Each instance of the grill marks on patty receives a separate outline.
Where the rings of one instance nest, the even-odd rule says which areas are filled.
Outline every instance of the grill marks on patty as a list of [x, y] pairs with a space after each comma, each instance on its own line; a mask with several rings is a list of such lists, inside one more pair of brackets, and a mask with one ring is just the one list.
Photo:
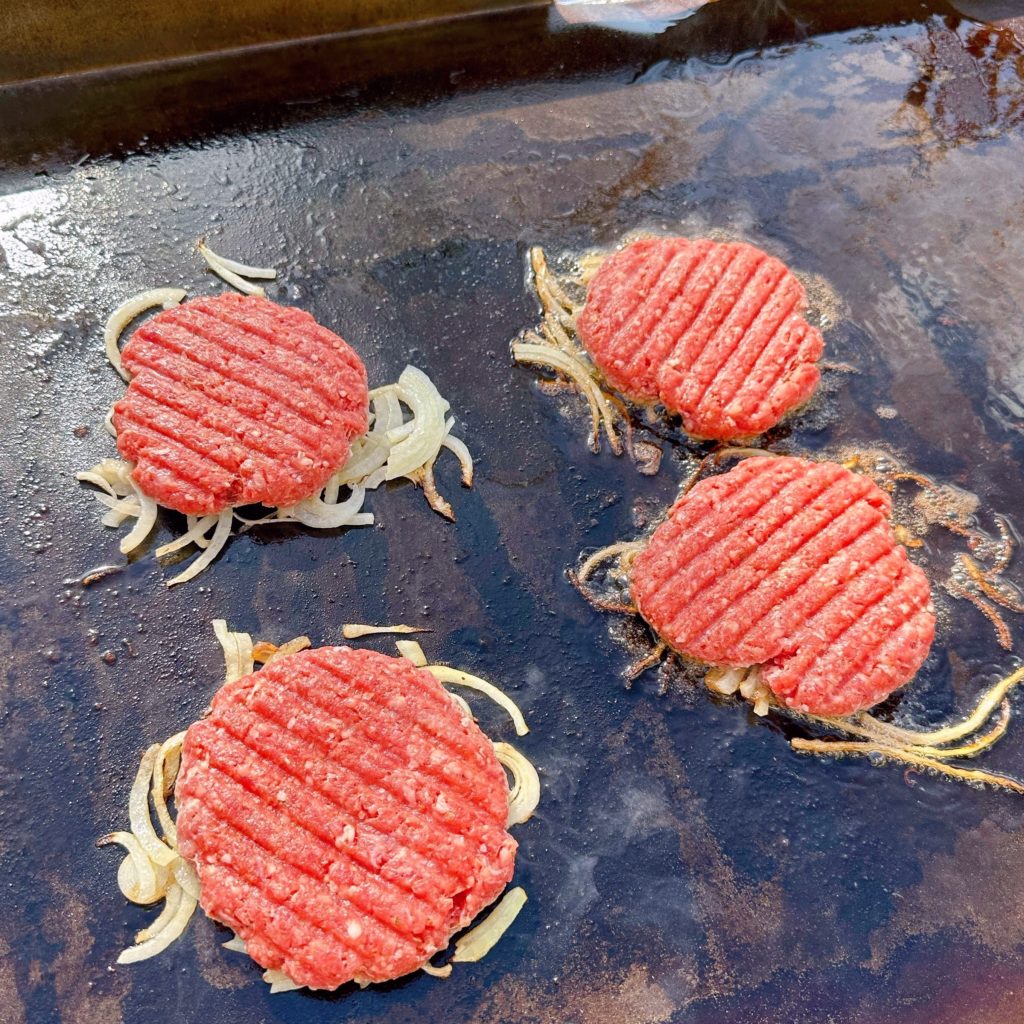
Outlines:
[[792, 706], [822, 715], [842, 715], [873, 705], [913, 676], [931, 648], [935, 620], [928, 580], [896, 541], [889, 521], [890, 501], [868, 477], [857, 475], [836, 464], [784, 457], [748, 459], [726, 474], [699, 482], [678, 501], [631, 567], [631, 587], [639, 612], [676, 651], [710, 664], [737, 667], [761, 664], [764, 679], [778, 697]]
[[351, 439], [368, 429], [368, 398], [365, 368], [353, 349], [302, 310], [278, 306], [265, 298], [229, 294], [197, 299], [155, 315], [135, 331], [122, 350], [122, 362], [132, 378], [124, 398], [115, 406], [114, 421], [120, 454], [136, 463], [133, 477], [144, 492], [164, 506], [199, 516], [250, 503], [285, 506], [317, 492], [348, 457]]
[[589, 285], [586, 303], [578, 319], [579, 336], [602, 374], [622, 393], [638, 401], [660, 401], [668, 410], [682, 416], [685, 429], [694, 436], [727, 440], [762, 433], [811, 396], [820, 378], [815, 364], [824, 349], [820, 333], [803, 319], [807, 298], [798, 280], [782, 262], [745, 243], [718, 243], [705, 239], [663, 238], [635, 241], [605, 260]]
[[430, 674], [399, 659], [346, 648], [327, 648], [286, 657], [218, 691], [210, 716], [188, 729], [177, 790], [179, 846], [199, 871], [205, 912], [237, 931], [255, 960], [313, 988], [333, 988], [352, 979], [383, 981], [415, 970], [499, 895], [512, 876], [516, 844], [506, 830], [508, 787], [491, 745]]

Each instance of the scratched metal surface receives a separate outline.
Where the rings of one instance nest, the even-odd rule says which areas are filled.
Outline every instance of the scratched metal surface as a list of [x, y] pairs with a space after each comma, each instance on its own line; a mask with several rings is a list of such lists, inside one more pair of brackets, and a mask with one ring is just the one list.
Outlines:
[[[580, 552], [626, 535], [675, 495], [683, 464], [669, 452], [657, 478], [640, 477], [626, 460], [585, 451], [582, 427], [508, 361], [507, 342], [538, 313], [524, 286], [525, 247], [539, 241], [557, 253], [610, 242], [636, 226], [736, 231], [830, 281], [845, 310], [827, 337], [830, 358], [855, 364], [778, 444], [791, 451], [889, 443], [918, 467], [979, 494], [983, 507], [1013, 513], [1023, 502], [1024, 260], [1021, 23], [986, 26], [943, 5], [741, 4], [724, 0], [655, 35], [565, 26], [545, 11], [407, 37], [434, 54], [434, 68], [339, 86], [341, 42], [268, 59], [159, 70], [78, 91], [1, 97], [10, 133], [0, 183], [0, 275], [3, 647], [6, 676], [0, 695], [0, 1019], [5, 1023], [384, 1021], [745, 1024], [1019, 1022], [1024, 970], [1024, 801], [865, 763], [801, 759], [784, 742], [790, 727], [678, 684], [659, 698], [654, 677], [623, 689], [627, 652], [563, 577]], [[521, 745], [541, 768], [545, 795], [537, 818], [521, 829], [518, 874], [531, 902], [492, 956], [442, 982], [422, 976], [373, 990], [270, 996], [252, 964], [219, 948], [226, 933], [202, 918], [160, 958], [130, 968], [110, 965], [151, 913], [126, 905], [115, 888], [116, 852], [94, 848], [94, 838], [125, 823], [126, 793], [140, 748], [194, 720], [217, 685], [221, 662], [207, 622], [216, 615], [271, 641], [303, 632], [330, 642], [343, 621], [415, 621], [431, 626], [429, 654], [498, 680], [516, 694], [534, 728]], [[189, 250], [202, 233], [226, 252], [281, 268], [273, 297], [305, 307], [356, 345], [378, 384], [413, 360], [439, 382], [480, 462], [476, 488], [460, 490], [453, 462], [439, 469], [459, 522], [442, 522], [409, 484], [372, 495], [380, 526], [324, 536], [288, 528], [236, 538], [211, 573], [170, 592], [150, 556], [87, 589], [73, 581], [119, 555], [73, 472], [114, 450], [98, 424], [122, 388], [100, 353], [104, 313], [127, 294], [160, 283], [214, 290]], [[903, 702], [920, 719], [941, 720], [1013, 663], [975, 608], [944, 600], [936, 650]], [[1024, 775], [1024, 728], [1017, 722], [985, 764]], [[936, 585], [952, 542], [937, 537], [921, 553]]]

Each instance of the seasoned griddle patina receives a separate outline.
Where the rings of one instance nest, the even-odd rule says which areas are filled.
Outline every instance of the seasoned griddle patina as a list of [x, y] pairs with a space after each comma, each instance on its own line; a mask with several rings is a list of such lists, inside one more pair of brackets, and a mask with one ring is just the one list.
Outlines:
[[[34, 85], [0, 95], [6, 154], [0, 185], [0, 330], [3, 336], [3, 634], [7, 666], [0, 751], [0, 1018], [5, 1024], [276, 1021], [822, 1024], [1017, 1022], [1024, 974], [1024, 803], [862, 760], [833, 763], [792, 753], [781, 720], [762, 721], [677, 679], [662, 698], [654, 676], [623, 689], [628, 654], [563, 576], [580, 552], [635, 533], [670, 503], [689, 465], [686, 448], [667, 445], [658, 476], [641, 476], [627, 459], [587, 451], [578, 401], [540, 396], [531, 370], [510, 365], [506, 343], [539, 315], [525, 282], [527, 246], [541, 244], [551, 257], [611, 244], [634, 228], [697, 234], [715, 228], [747, 239], [826, 281], [843, 302], [826, 334], [826, 359], [852, 364], [854, 374], [827, 374], [820, 397], [776, 441], [789, 452], [876, 451], [963, 491], [973, 527], [999, 539], [992, 512], [1004, 512], [1011, 542], [1023, 496], [1024, 360], [1023, 33], [1019, 19], [986, 25], [944, 4], [752, 4], [722, 0], [654, 35], [564, 25], [546, 9], [356, 42], [339, 41], [95, 78], [88, 86]], [[432, 627], [428, 653], [508, 686], [532, 724], [521, 748], [541, 770], [545, 793], [536, 818], [521, 829], [518, 875], [531, 901], [491, 956], [443, 981], [422, 977], [368, 991], [270, 996], [255, 966], [219, 949], [227, 932], [202, 919], [157, 960], [112, 970], [113, 959], [152, 913], [125, 905], [112, 882], [117, 856], [93, 841], [121, 823], [139, 751], [197, 719], [220, 681], [220, 653], [206, 623], [217, 616], [270, 641], [306, 632], [319, 644], [337, 642], [341, 622], [415, 622]], [[438, 469], [459, 521], [453, 526], [430, 512], [411, 486], [379, 494], [379, 527], [330, 535], [281, 526], [236, 537], [212, 573], [168, 592], [151, 557], [80, 582], [120, 557], [73, 474], [113, 449], [100, 421], [124, 387], [102, 357], [101, 324], [111, 308], [142, 287], [186, 284], [192, 293], [218, 290], [191, 251], [202, 234], [227, 254], [280, 268], [269, 297], [302, 307], [350, 340], [367, 363], [371, 384], [394, 379], [408, 361], [423, 367], [464, 418], [464, 434], [480, 461], [476, 487], [460, 489], [454, 460]], [[1015, 664], [978, 608], [942, 597], [935, 650], [898, 706], [921, 724], [945, 720]], [[936, 530], [917, 553], [938, 591], [962, 539]], [[1023, 733], [1015, 728], [984, 759], [990, 769], [1024, 777]], [[1015, 647], [1024, 644], [1021, 616], [1003, 610]], [[1000, 576], [1009, 587], [1024, 580], [1019, 554]], [[178, 524], [163, 520], [154, 547]]]

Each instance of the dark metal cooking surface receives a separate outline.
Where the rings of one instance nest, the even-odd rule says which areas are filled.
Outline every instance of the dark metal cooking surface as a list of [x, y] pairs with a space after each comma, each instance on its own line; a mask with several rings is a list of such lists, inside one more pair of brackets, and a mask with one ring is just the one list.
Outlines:
[[[791, 450], [888, 443], [922, 469], [979, 494], [984, 507], [1014, 514], [1022, 504], [1024, 251], [1021, 23], [986, 27], [939, 3], [852, 13], [722, 1], [659, 35], [624, 37], [593, 29], [562, 30], [547, 12], [510, 16], [511, 50], [501, 54], [502, 21], [453, 28], [450, 68], [356, 87], [316, 105], [283, 106], [282, 95], [310, 98], [299, 52], [287, 56], [295, 87], [241, 60], [221, 66], [222, 98], [199, 95], [211, 69], [166, 72], [183, 91], [160, 93], [160, 72], [118, 82], [123, 121], [69, 92], [65, 107], [81, 112], [68, 153], [24, 110], [0, 185], [0, 332], [3, 338], [3, 639], [8, 676], [0, 695], [0, 1020], [3, 1024], [286, 1021], [845, 1024], [1019, 1021], [1024, 975], [1024, 801], [859, 761], [832, 763], [796, 756], [784, 742], [789, 727], [680, 685], [659, 699], [654, 676], [622, 689], [627, 653], [562, 575], [581, 551], [635, 533], [635, 519], [669, 503], [683, 474], [680, 460], [667, 456], [657, 478], [642, 478], [626, 460], [586, 452], [582, 428], [507, 360], [507, 341], [537, 315], [524, 283], [525, 246], [538, 241], [557, 253], [611, 241], [634, 227], [734, 230], [830, 280], [847, 309], [827, 338], [829, 357], [856, 365], [780, 444]], [[227, 933], [199, 916], [171, 950], [141, 966], [110, 966], [151, 912], [125, 905], [116, 888], [117, 853], [94, 848], [95, 837], [125, 824], [126, 795], [140, 749], [193, 721], [217, 685], [222, 667], [208, 621], [217, 616], [270, 641], [303, 632], [328, 643], [344, 621], [415, 621], [430, 625], [429, 654], [507, 684], [533, 725], [522, 746], [541, 769], [545, 793], [537, 818], [520, 829], [519, 878], [531, 902], [491, 957], [440, 982], [424, 976], [368, 991], [270, 996], [254, 964], [219, 948]], [[273, 297], [305, 307], [360, 349], [375, 384], [393, 379], [409, 359], [438, 381], [480, 462], [477, 487], [461, 491], [454, 462], [441, 461], [440, 480], [460, 518], [453, 527], [431, 513], [410, 484], [372, 495], [380, 526], [325, 536], [286, 528], [237, 538], [211, 573], [169, 593], [149, 556], [86, 589], [72, 581], [119, 555], [73, 472], [114, 451], [99, 423], [122, 386], [101, 355], [101, 323], [114, 304], [140, 288], [174, 283], [213, 292], [190, 247], [204, 233], [226, 254], [281, 268]], [[942, 720], [1014, 662], [973, 607], [943, 600], [940, 640], [903, 704], [923, 720]], [[985, 766], [1024, 775], [1024, 722], [1017, 721]], [[148, 102], [161, 139], [139, 144], [140, 115]], [[950, 555], [938, 537], [921, 555], [932, 570]], [[506, 736], [500, 717], [483, 715], [493, 735]], [[267, 105], [250, 102], [264, 74]], [[427, 33], [441, 65], [445, 38]]]

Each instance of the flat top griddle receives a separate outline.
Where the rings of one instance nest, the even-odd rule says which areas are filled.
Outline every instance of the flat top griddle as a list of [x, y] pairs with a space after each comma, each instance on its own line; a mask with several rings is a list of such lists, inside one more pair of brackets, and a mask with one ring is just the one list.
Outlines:
[[[539, 312], [525, 284], [527, 247], [538, 242], [555, 255], [612, 243], [632, 229], [738, 233], [831, 282], [844, 307], [827, 336], [828, 358], [853, 364], [856, 374], [828, 374], [820, 400], [775, 440], [779, 450], [832, 454], [844, 446], [889, 447], [918, 469], [978, 494], [984, 516], [1021, 508], [1024, 405], [1023, 47], [1013, 28], [970, 21], [945, 4], [742, 4], [724, 0], [657, 34], [565, 26], [548, 10], [96, 77], [85, 84], [37, 83], [0, 94], [7, 142], [0, 180], [0, 362], [4, 684], [0, 694], [0, 1018], [5, 1024], [308, 1021], [845, 1024], [1017, 1021], [1024, 976], [1024, 801], [886, 767], [799, 757], [785, 741], [799, 727], [783, 718], [760, 719], [677, 678], [660, 697], [655, 673], [624, 689], [622, 627], [585, 605], [563, 574], [581, 552], [633, 534], [673, 499], [694, 450], [667, 445], [660, 474], [645, 478], [625, 459], [586, 451], [580, 407], [540, 395], [532, 371], [510, 365], [507, 342]], [[533, 728], [520, 745], [541, 769], [545, 793], [537, 817], [520, 830], [518, 878], [531, 902], [491, 956], [440, 981], [422, 976], [365, 991], [271, 996], [255, 965], [220, 948], [228, 933], [202, 917], [160, 958], [129, 968], [111, 964], [152, 912], [126, 905], [115, 887], [116, 854], [93, 841], [124, 822], [127, 793], [140, 750], [196, 719], [222, 676], [212, 617], [278, 643], [300, 632], [333, 643], [343, 621], [425, 623], [429, 655], [497, 680], [517, 696]], [[379, 526], [325, 535], [282, 526], [237, 537], [211, 573], [169, 592], [151, 556], [86, 588], [78, 582], [90, 568], [120, 559], [75, 471], [114, 451], [100, 421], [123, 387], [102, 357], [101, 325], [112, 306], [143, 287], [181, 284], [201, 293], [218, 290], [191, 250], [202, 234], [227, 254], [280, 268], [271, 297], [306, 308], [359, 348], [374, 384], [394, 379], [408, 360], [428, 371], [448, 398], [479, 463], [476, 487], [460, 489], [454, 459], [437, 467], [459, 522], [446, 524], [408, 483], [372, 495]], [[897, 704], [921, 723], [943, 721], [1015, 664], [978, 610], [940, 591], [957, 539], [932, 532], [919, 552], [940, 600], [940, 634], [926, 667]], [[984, 766], [1024, 775], [1024, 729], [1018, 720]], [[492, 735], [505, 736], [503, 720], [482, 713]], [[163, 517], [153, 547], [179, 524]], [[1024, 580], [1019, 556], [1007, 578]]]

